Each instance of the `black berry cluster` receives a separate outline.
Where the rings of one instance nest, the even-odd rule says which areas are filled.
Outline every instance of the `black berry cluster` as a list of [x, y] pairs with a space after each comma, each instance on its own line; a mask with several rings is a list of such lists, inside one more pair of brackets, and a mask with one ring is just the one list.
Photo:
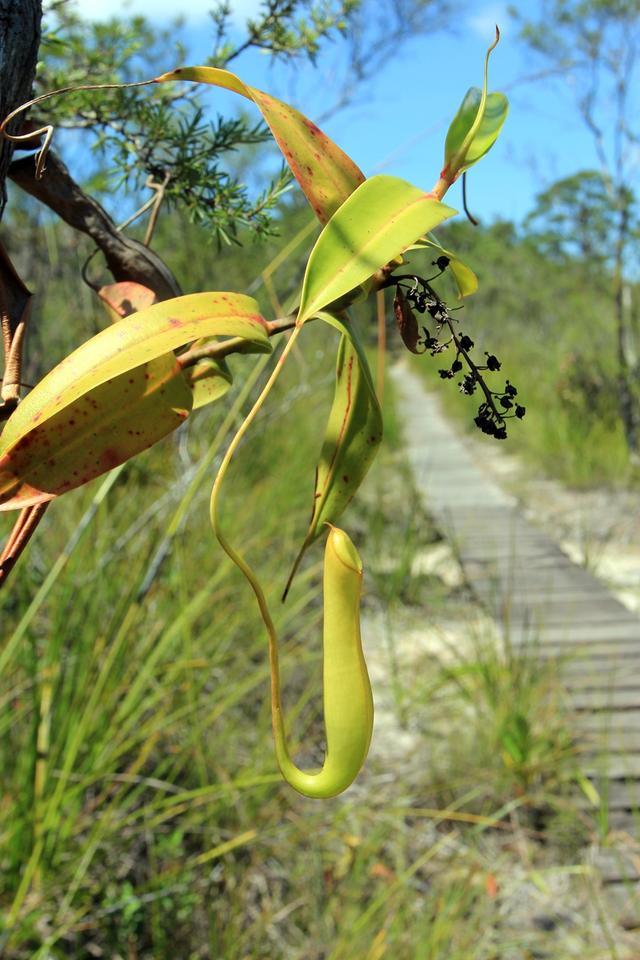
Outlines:
[[[455, 350], [455, 357], [450, 365], [437, 371], [442, 379], [454, 379], [462, 373], [462, 379], [458, 381], [459, 392], [472, 397], [478, 389], [484, 397], [473, 420], [482, 432], [497, 439], [506, 439], [506, 421], [511, 418], [523, 419], [526, 408], [515, 400], [519, 391], [507, 379], [503, 390], [495, 391], [489, 388], [483, 375], [486, 370], [490, 373], [500, 372], [501, 363], [495, 355], [485, 352], [486, 363], [477, 364], [470, 356], [475, 344], [468, 335], [456, 329], [450, 310], [430, 284], [449, 266], [449, 258], [442, 256], [433, 262], [440, 272], [427, 280], [415, 275], [391, 276], [386, 284], [396, 283], [394, 313], [404, 344], [413, 353], [430, 353], [433, 357], [451, 349]], [[429, 316], [433, 324], [432, 328], [419, 324], [415, 313]]]

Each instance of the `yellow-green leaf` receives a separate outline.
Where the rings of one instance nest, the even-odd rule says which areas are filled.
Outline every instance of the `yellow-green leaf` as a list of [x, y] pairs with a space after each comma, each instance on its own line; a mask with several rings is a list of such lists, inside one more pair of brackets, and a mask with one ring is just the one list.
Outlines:
[[97, 386], [27, 432], [8, 454], [0, 458], [0, 511], [15, 509], [49, 500], [81, 485], [124, 462], [152, 445], [181, 425], [191, 411], [192, 395], [174, 356], [164, 355]]
[[381, 267], [398, 256], [418, 238], [457, 212], [404, 180], [384, 175], [369, 178], [357, 188], [324, 227], [310, 255], [304, 278], [298, 321], [302, 323], [367, 280]]
[[198, 409], [224, 396], [230, 388], [233, 382], [233, 378], [230, 369], [224, 360], [215, 360], [211, 358], [204, 358], [191, 367], [187, 368], [184, 372], [185, 379], [193, 394], [193, 410]]
[[25, 398], [8, 421], [0, 439], [0, 509], [12, 509], [56, 496], [129, 458], [178, 426], [192, 407], [192, 396], [172, 350], [202, 336], [243, 337], [253, 350], [271, 351], [266, 325], [253, 298], [229, 293], [206, 293], [186, 296], [163, 302], [136, 313], [96, 335], [63, 360]]
[[259, 108], [292, 172], [320, 221], [324, 224], [344, 201], [365, 178], [363, 173], [351, 159], [311, 121], [293, 107], [258, 89], [247, 85], [231, 72], [213, 67], [197, 66], [177, 68], [156, 78], [156, 82], [177, 81], [189, 81], [213, 85], [230, 90], [254, 102]]
[[0, 458], [35, 425], [52, 416], [94, 387], [202, 336], [242, 337], [268, 353], [271, 349], [265, 322], [260, 315], [258, 305], [252, 298], [232, 293], [197, 293], [165, 301], [133, 314], [126, 322], [114, 324], [87, 341], [52, 370], [21, 403], [7, 423], [0, 440]]
[[433, 237], [425, 237], [419, 239], [410, 249], [419, 249], [430, 248], [438, 257], [445, 256], [450, 260], [447, 270], [450, 271], [456, 283], [460, 297], [466, 297], [476, 292], [478, 288], [478, 278], [474, 271], [458, 257], [454, 253], [443, 247]]
[[497, 26], [495, 42], [488, 49], [485, 57], [483, 83], [482, 89], [474, 87], [469, 89], [461, 105], [448, 130], [445, 143], [445, 164], [443, 172], [452, 182], [473, 164], [486, 154], [497, 139], [508, 112], [508, 100], [503, 93], [488, 93], [488, 70], [489, 58], [499, 41], [500, 35]]
[[337, 357], [335, 390], [316, 473], [312, 512], [308, 530], [287, 585], [287, 590], [304, 552], [322, 531], [326, 522], [336, 522], [355, 494], [372, 464], [382, 439], [383, 427], [382, 415], [364, 350], [353, 327], [332, 313], [320, 312], [317, 316], [336, 328], [341, 334]]
[[[469, 89], [449, 130], [445, 145], [445, 164], [457, 177], [484, 156], [496, 141], [508, 114], [508, 100], [504, 94], [496, 92], [487, 95], [483, 107], [482, 102], [482, 91], [478, 88], [474, 87]], [[472, 128], [481, 109], [483, 112], [476, 130], [465, 149], [462, 146], [467, 135]]]

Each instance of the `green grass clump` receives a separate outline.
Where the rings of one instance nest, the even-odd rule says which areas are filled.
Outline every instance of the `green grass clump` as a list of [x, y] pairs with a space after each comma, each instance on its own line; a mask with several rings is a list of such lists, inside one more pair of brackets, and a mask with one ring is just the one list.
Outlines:
[[[466, 771], [466, 783], [462, 783], [462, 792], [475, 786], [474, 807], [485, 812], [515, 801], [525, 809], [529, 819], [536, 820], [551, 798], [566, 797], [579, 776], [578, 747], [572, 734], [570, 715], [565, 706], [556, 664], [539, 660], [534, 651], [514, 652], [506, 641], [472, 632], [467, 650], [453, 652], [451, 660], [442, 670], [443, 694], [460, 705], [455, 711], [457, 734], [452, 740], [444, 775], [445, 783], [453, 771]], [[450, 799], [458, 799], [460, 787]]]

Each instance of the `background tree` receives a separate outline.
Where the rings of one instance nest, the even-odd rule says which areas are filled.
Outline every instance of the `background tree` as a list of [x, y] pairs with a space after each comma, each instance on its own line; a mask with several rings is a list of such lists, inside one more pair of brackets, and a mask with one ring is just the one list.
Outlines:
[[[531, 230], [538, 245], [549, 256], [563, 260], [568, 258], [581, 259], [595, 276], [599, 270], [612, 268], [614, 259], [615, 241], [618, 224], [617, 212], [610, 202], [610, 186], [599, 171], [588, 170], [579, 172], [559, 180], [537, 195], [535, 206], [524, 222], [525, 228]], [[637, 236], [638, 224], [636, 208], [637, 201], [632, 191], [627, 188], [623, 199], [629, 211], [631, 235]]]
[[530, 21], [512, 11], [520, 22], [522, 39], [559, 74], [571, 82], [578, 112], [592, 136], [611, 213], [612, 228], [608, 240], [613, 272], [611, 297], [616, 326], [616, 346], [618, 367], [617, 388], [619, 408], [631, 457], [637, 461], [640, 456], [640, 410], [637, 386], [638, 365], [631, 323], [631, 292], [628, 283], [631, 244], [633, 240], [633, 185], [637, 172], [635, 157], [640, 136], [633, 90], [637, 86], [638, 54], [640, 35], [640, 8], [635, 0], [547, 0], [540, 5], [539, 17]]

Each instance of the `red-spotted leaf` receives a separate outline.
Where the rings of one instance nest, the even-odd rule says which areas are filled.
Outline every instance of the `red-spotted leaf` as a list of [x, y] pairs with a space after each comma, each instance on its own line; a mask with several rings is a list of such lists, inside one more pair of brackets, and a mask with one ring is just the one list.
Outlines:
[[418, 238], [457, 212], [404, 180], [379, 174], [363, 182], [340, 207], [323, 229], [310, 255], [304, 277], [298, 322], [302, 323], [367, 280], [380, 268], [395, 258]]
[[232, 72], [212, 67], [197, 66], [177, 68], [156, 78], [156, 82], [175, 81], [190, 81], [209, 84], [230, 90], [254, 102], [259, 108], [292, 172], [320, 221], [324, 224], [344, 201], [365, 178], [363, 173], [351, 159], [311, 121], [293, 107], [258, 89], [245, 84]]
[[[194, 410], [219, 399], [227, 393], [234, 379], [226, 361], [203, 358], [193, 365], [183, 370], [183, 376], [192, 393], [192, 409]], [[98, 290], [98, 294], [112, 322], [116, 322], [157, 302], [157, 297], [154, 291], [133, 281], [122, 281], [105, 286]], [[191, 344], [192, 349], [206, 346], [215, 342], [215, 338], [204, 338]], [[237, 352], [255, 352], [256, 347], [247, 340], [245, 349]]]
[[154, 291], [143, 285], [132, 281], [122, 281], [104, 286], [97, 291], [98, 295], [104, 306], [110, 319], [114, 322], [129, 316], [133, 313], [145, 309], [157, 302], [157, 297]]
[[192, 395], [172, 350], [201, 336], [243, 337], [254, 350], [271, 351], [265, 323], [254, 300], [241, 295], [222, 293], [191, 294], [155, 305], [134, 314], [88, 340], [46, 376], [22, 402], [7, 423], [0, 440], [0, 510], [13, 509], [50, 499], [125, 461], [174, 429], [184, 420], [192, 406]]
[[4, 456], [0, 456], [0, 511], [14, 509], [51, 499], [83, 484], [129, 459], [160, 440], [183, 423], [191, 410], [192, 394], [174, 357], [162, 356], [97, 386], [33, 428]]

